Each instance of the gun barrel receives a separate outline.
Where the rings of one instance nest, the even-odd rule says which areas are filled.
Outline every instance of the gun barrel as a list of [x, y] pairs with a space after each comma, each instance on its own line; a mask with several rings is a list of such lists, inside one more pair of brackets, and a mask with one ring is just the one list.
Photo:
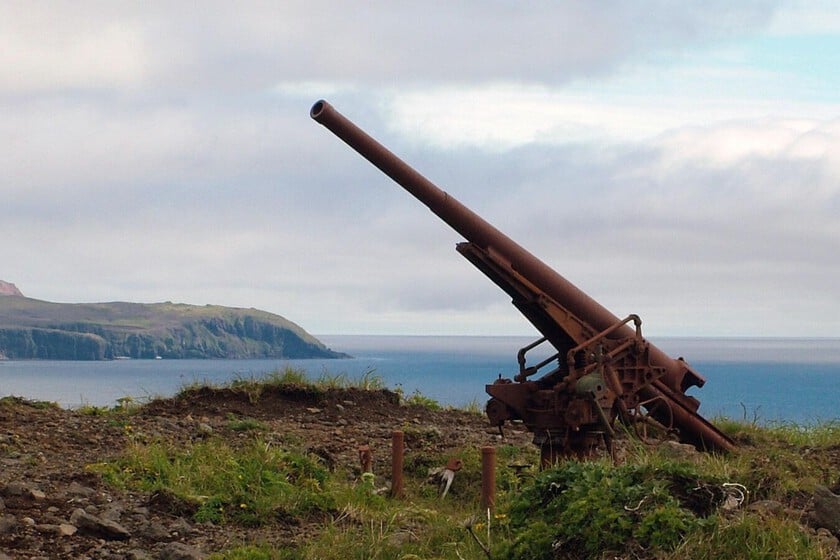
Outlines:
[[327, 128], [375, 166], [410, 193], [467, 240], [486, 250], [492, 250], [506, 259], [512, 267], [567, 308], [590, 323], [598, 330], [605, 330], [621, 320], [550, 267], [414, 169], [358, 127], [323, 99], [312, 106], [310, 114], [313, 119]]

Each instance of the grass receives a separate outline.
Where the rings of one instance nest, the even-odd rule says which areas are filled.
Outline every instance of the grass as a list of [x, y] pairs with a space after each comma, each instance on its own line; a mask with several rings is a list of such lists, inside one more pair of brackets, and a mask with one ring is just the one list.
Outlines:
[[517, 536], [501, 546], [500, 558], [553, 558], [556, 551], [577, 552], [596, 559], [602, 552], [611, 551], [615, 554], [630, 547], [640, 550], [672, 551], [685, 535], [703, 526], [703, 518], [682, 503], [678, 497], [691, 494], [693, 488], [705, 486], [700, 473], [688, 465], [661, 462], [658, 466], [631, 464], [616, 466], [603, 460], [586, 462], [569, 461], [558, 467], [544, 472], [509, 502], [510, 527]]
[[212, 439], [183, 448], [157, 443], [132, 445], [117, 461], [91, 467], [113, 485], [166, 496], [178, 511], [189, 512], [195, 522], [247, 526], [269, 526], [276, 523], [302, 524], [311, 519], [320, 525], [317, 536], [296, 548], [276, 548], [252, 543], [215, 554], [214, 559], [280, 559], [411, 558], [446, 557], [480, 558], [484, 553], [464, 528], [464, 519], [476, 511], [479, 497], [480, 466], [477, 456], [466, 461], [447, 500], [438, 500], [434, 487], [425, 483], [426, 473], [408, 473], [407, 497], [403, 500], [391, 499], [377, 492], [372, 481], [352, 480], [343, 472], [329, 474], [314, 458], [299, 451], [271, 446], [256, 438], [236, 450], [220, 439]]
[[351, 378], [343, 373], [334, 374], [324, 371], [315, 379], [310, 378], [305, 370], [289, 366], [261, 376], [240, 377], [224, 385], [210, 385], [205, 382], [200, 382], [184, 385], [175, 397], [185, 397], [191, 393], [206, 388], [219, 389], [228, 389], [235, 392], [246, 394], [252, 403], [257, 403], [264, 392], [276, 389], [297, 389], [319, 394], [334, 390], [346, 390], [350, 389], [367, 390], [382, 390], [386, 388], [383, 379], [376, 374], [374, 369], [367, 370], [357, 378]]
[[740, 514], [730, 518], [721, 519], [707, 530], [697, 532], [688, 536], [675, 552], [674, 557], [689, 560], [717, 560], [722, 558], [737, 559], [773, 560], [777, 559], [802, 560], [819, 560], [831, 557], [829, 552], [809, 537], [795, 521], [787, 519], [767, 518], [752, 514]]
[[794, 423], [774, 423], [765, 427], [752, 423], [727, 423], [722, 426], [734, 440], [740, 444], [739, 450], [721, 463], [721, 467], [727, 469], [731, 477], [739, 479], [750, 488], [754, 499], [787, 500], [798, 493], [811, 493], [817, 484], [832, 486], [840, 479], [840, 467], [837, 458], [826, 460], [826, 453], [840, 445], [840, 423], [835, 421], [805, 426]]
[[[802, 508], [816, 485], [833, 486], [840, 478], [840, 422], [813, 425], [777, 424], [763, 427], [754, 422], [718, 421], [718, 425], [740, 445], [734, 453], [677, 456], [640, 444], [627, 444], [625, 461], [618, 465], [606, 460], [586, 462], [566, 461], [544, 472], [537, 472], [538, 455], [535, 447], [497, 446], [497, 508], [490, 515], [480, 508], [481, 463], [479, 449], [460, 449], [441, 454], [420, 445], [438, 436], [421, 425], [404, 426], [406, 441], [418, 440], [405, 464], [406, 496], [398, 501], [379, 491], [383, 480], [356, 477], [345, 471], [329, 472], [318, 458], [305, 452], [306, 442], [270, 433], [270, 426], [253, 418], [228, 416], [227, 428], [249, 434], [233, 444], [216, 437], [179, 446], [135, 439], [118, 459], [93, 468], [112, 484], [164, 496], [199, 522], [230, 525], [271, 527], [279, 523], [305, 526], [307, 538], [289, 547], [251, 541], [213, 554], [213, 560], [382, 559], [452, 558], [461, 560], [495, 558], [538, 558], [654, 560], [825, 559], [837, 556], [802, 525], [795, 507]], [[291, 386], [320, 392], [363, 385], [379, 389], [381, 381], [374, 377], [352, 381], [343, 376], [322, 376], [312, 382], [299, 370], [288, 369], [271, 374], [261, 387], [257, 380], [239, 380], [231, 386], [256, 398], [270, 386]], [[441, 500], [426, 479], [428, 467], [444, 464], [453, 454], [464, 462], [447, 497]], [[785, 505], [776, 513], [749, 510], [748, 503], [770, 499]], [[410, 397], [402, 402], [433, 408], [433, 403]]]
[[401, 401], [405, 404], [411, 406], [417, 406], [429, 409], [429, 410], [438, 411], [443, 409], [439, 402], [432, 398], [426, 396], [420, 393], [419, 390], [415, 390], [410, 396], [402, 398]]
[[129, 396], [118, 398], [115, 405], [111, 406], [100, 406], [85, 404], [77, 408], [76, 411], [81, 414], [91, 416], [111, 416], [127, 414], [131, 414], [139, 411], [142, 407], [142, 403]]
[[107, 481], [117, 486], [165, 495], [182, 510], [192, 512], [195, 522], [234, 523], [247, 526], [265, 525], [278, 520], [295, 518], [330, 511], [335, 506], [327, 487], [328, 472], [313, 458], [301, 453], [286, 451], [257, 439], [252, 440], [244, 447], [235, 449], [221, 439], [193, 444], [186, 448], [171, 446], [160, 442], [132, 445], [120, 459], [97, 468]]
[[232, 414], [228, 414], [226, 427], [232, 431], [239, 432], [265, 432], [269, 430], [269, 426], [263, 422], [253, 418], [239, 418]]
[[[832, 486], [840, 479], [840, 462], [837, 451], [840, 439], [835, 423], [810, 426], [779, 425], [763, 428], [755, 424], [731, 422], [726, 430], [743, 442], [736, 452], [727, 455], [701, 454], [680, 459], [646, 446], [631, 446], [625, 463], [617, 466], [600, 460], [587, 463], [568, 462], [542, 473], [521, 488], [504, 494], [503, 509], [509, 516], [509, 538], [503, 539], [493, 553], [498, 558], [655, 558], [660, 560], [693, 559], [809, 559], [836, 558], [838, 553], [813, 537], [801, 523], [802, 509], [817, 484]], [[780, 513], [752, 512], [747, 505], [758, 500], [778, 501]], [[733, 509], [722, 507], [728, 501]]]
[[0, 406], [25, 406], [36, 409], [60, 408], [57, 403], [50, 401], [45, 401], [31, 400], [20, 397], [12, 396], [0, 397]]
[[273, 548], [267, 545], [247, 545], [211, 555], [209, 560], [294, 560], [300, 558], [296, 549], [285, 547], [281, 549]]

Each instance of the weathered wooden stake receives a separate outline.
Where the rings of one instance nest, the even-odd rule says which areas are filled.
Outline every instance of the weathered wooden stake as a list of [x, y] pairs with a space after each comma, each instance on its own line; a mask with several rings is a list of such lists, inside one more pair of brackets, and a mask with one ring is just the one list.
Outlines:
[[394, 430], [392, 437], [392, 480], [391, 493], [392, 497], [399, 498], [403, 496], [403, 474], [404, 452], [404, 433], [399, 430]]
[[363, 445], [358, 448], [360, 462], [362, 473], [368, 473], [372, 472], [372, 452], [369, 445]]

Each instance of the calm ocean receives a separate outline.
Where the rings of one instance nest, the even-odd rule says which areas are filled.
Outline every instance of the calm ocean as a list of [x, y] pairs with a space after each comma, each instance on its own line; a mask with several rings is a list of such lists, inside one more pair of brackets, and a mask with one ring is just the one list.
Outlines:
[[[54, 401], [67, 408], [87, 404], [107, 407], [126, 395], [139, 400], [172, 395], [184, 386], [197, 382], [220, 384], [236, 378], [253, 378], [289, 366], [304, 369], [311, 378], [344, 374], [353, 380], [371, 371], [390, 388], [400, 387], [407, 395], [417, 391], [446, 405], [461, 406], [485, 401], [484, 385], [500, 376], [511, 377], [516, 371], [516, 351], [533, 339], [524, 337], [474, 337], [321, 335], [320, 339], [333, 349], [354, 355], [353, 359], [337, 360], [125, 360], [102, 362], [42, 361], [0, 361], [0, 396], [13, 395], [31, 399]], [[838, 400], [840, 393], [840, 339], [659, 338], [652, 341], [672, 357], [683, 356], [708, 380], [704, 388], [689, 391], [702, 402], [700, 412], [708, 417], [722, 416], [764, 423], [779, 421], [807, 424], [840, 419]]]

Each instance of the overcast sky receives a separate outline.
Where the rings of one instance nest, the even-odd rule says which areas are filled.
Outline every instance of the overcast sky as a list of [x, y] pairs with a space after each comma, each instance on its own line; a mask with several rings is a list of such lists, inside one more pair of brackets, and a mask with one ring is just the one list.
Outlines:
[[28, 296], [58, 302], [165, 301], [261, 308], [284, 316], [316, 334], [534, 334], [504, 293], [453, 250], [459, 235], [308, 116], [311, 104], [321, 97], [617, 315], [640, 314], [647, 335], [736, 336], [840, 336], [840, 10], [836, 2], [668, 1], [460, 2], [40, 2], [0, 2], [0, 279], [13, 282]]

